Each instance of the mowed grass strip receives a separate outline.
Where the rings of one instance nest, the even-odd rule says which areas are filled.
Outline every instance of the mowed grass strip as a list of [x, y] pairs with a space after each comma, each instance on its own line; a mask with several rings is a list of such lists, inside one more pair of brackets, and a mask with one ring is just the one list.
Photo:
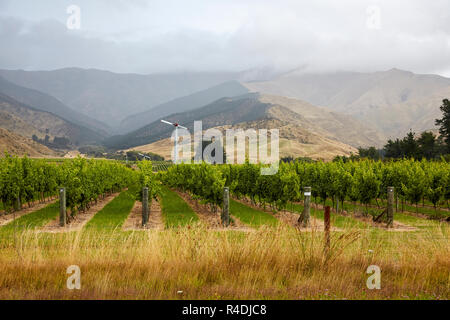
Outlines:
[[50, 221], [57, 218], [59, 214], [59, 201], [58, 201], [38, 210], [22, 216], [14, 221], [14, 220], [5, 225], [0, 228], [0, 233], [7, 233], [14, 230], [15, 228], [23, 230], [41, 227]]
[[128, 190], [122, 192], [115, 198], [110, 202], [101, 210], [97, 212], [94, 216], [86, 225], [83, 229], [113, 230], [117, 228], [120, 228], [127, 218], [133, 206], [135, 201], [135, 197], [132, 191]]
[[[351, 217], [343, 216], [332, 212], [330, 215], [331, 225], [340, 228], [368, 228], [369, 224], [363, 222], [358, 220]], [[312, 205], [310, 209], [310, 214], [317, 219], [324, 220], [324, 211], [319, 209], [315, 209]], [[292, 210], [300, 214], [303, 212], [304, 206], [300, 204], [292, 204]], [[291, 207], [291, 205], [288, 206]]]
[[[405, 211], [403, 214], [400, 210], [396, 212], [394, 207], [394, 221], [398, 221], [398, 222], [421, 228], [433, 227], [440, 222], [431, 220], [430, 220], [412, 215]], [[345, 202], [344, 205], [344, 209], [351, 214], [351, 213], [356, 211], [363, 212], [366, 210], [365, 206], [361, 204], [356, 204]], [[387, 205], [385, 201], [381, 199], [380, 203], [381, 207], [377, 208], [371, 206], [367, 208], [370, 215], [375, 216], [379, 215], [383, 211]], [[341, 216], [337, 221], [339, 223], [345, 221], [342, 219], [353, 219], [350, 217], [345, 217]], [[332, 206], [331, 200], [327, 200], [326, 205]], [[401, 208], [401, 203], [398, 207]], [[340, 217], [337, 214], [336, 217]], [[410, 211], [414, 214], [412, 210]]]
[[161, 190], [161, 206], [164, 223], [166, 228], [174, 227], [183, 226], [190, 224], [199, 220], [198, 216], [186, 202], [176, 193], [172, 191], [168, 188], [164, 186]]
[[278, 224], [279, 222], [275, 217], [268, 213], [250, 207], [234, 200], [230, 199], [230, 212], [233, 216], [237, 217], [240, 221], [250, 226], [254, 227], [258, 227], [263, 225], [274, 226]]

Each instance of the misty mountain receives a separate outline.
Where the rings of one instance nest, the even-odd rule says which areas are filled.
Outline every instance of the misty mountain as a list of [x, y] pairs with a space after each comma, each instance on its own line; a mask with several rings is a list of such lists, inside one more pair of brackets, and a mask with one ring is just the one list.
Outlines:
[[[203, 107], [182, 113], [176, 113], [166, 117], [166, 120], [173, 122], [178, 122], [193, 132], [193, 122], [197, 120], [202, 120], [204, 129], [212, 127], [254, 120], [265, 116], [265, 111], [268, 105], [261, 103], [257, 100], [258, 94], [247, 94], [242, 96], [231, 98], [223, 98]], [[174, 128], [157, 120], [137, 130], [131, 132], [125, 135], [111, 137], [105, 141], [105, 145], [113, 148], [122, 149], [150, 143], [170, 136]]]
[[[253, 93], [230, 98], [223, 98], [203, 107], [182, 113], [176, 113], [165, 118], [169, 121], [177, 122], [186, 127], [193, 133], [193, 121], [202, 120], [204, 130], [211, 128], [225, 129], [229, 128], [280, 129], [280, 144], [285, 155], [309, 156], [313, 155], [330, 158], [337, 154], [349, 154], [356, 151], [355, 146], [381, 144], [384, 138], [375, 130], [348, 116], [344, 116], [299, 100]], [[172, 145], [171, 141], [165, 140], [171, 136], [173, 128], [158, 121], [152, 123], [126, 135], [109, 138], [106, 142], [106, 146], [118, 149], [125, 149], [137, 147], [141, 148], [154, 143], [158, 145], [160, 150], [170, 149]]]
[[43, 139], [48, 134], [50, 138], [59, 137], [65, 137], [69, 139], [71, 143], [76, 145], [81, 144], [95, 143], [100, 141], [105, 137], [97, 132], [70, 122], [51, 113], [39, 110], [30, 106], [24, 104], [10, 97], [0, 93], [0, 127], [9, 131], [27, 138], [31, 138], [35, 134], [39, 139]]
[[239, 73], [225, 72], [196, 73], [158, 74], [147, 75], [131, 74], [121, 74], [93, 69], [68, 68], [50, 71], [0, 70], [0, 76], [15, 84], [40, 91], [53, 96], [72, 109], [103, 122], [115, 130], [122, 120], [131, 115], [146, 111], [153, 107], [180, 97], [186, 96], [239, 77]]
[[221, 98], [228, 97], [232, 97], [242, 95], [248, 92], [248, 89], [236, 81], [229, 81], [199, 92], [164, 103], [144, 112], [134, 115], [132, 115], [123, 120], [121, 124], [122, 132], [128, 132], [146, 125], [165, 116], [175, 113], [178, 113], [191, 110], [208, 104]]
[[383, 72], [367, 73], [341, 72], [329, 74], [305, 74], [295, 71], [277, 77], [268, 81], [254, 81], [243, 84], [252, 91], [297, 98], [309, 102], [314, 105], [323, 106], [338, 112], [351, 115], [375, 127], [387, 137], [395, 137], [404, 136], [411, 128], [417, 132], [435, 128], [434, 119], [441, 116], [439, 108], [443, 98], [450, 97], [450, 79], [434, 75], [420, 75], [396, 69]]
[[34, 108], [35, 109], [48, 112], [68, 121], [88, 128], [91, 130], [95, 131], [102, 136], [107, 136], [109, 128], [103, 123], [80, 113], [68, 107], [58, 100], [51, 96], [33, 89], [26, 88], [6, 80], [0, 76], [0, 93], [12, 98], [17, 101]]

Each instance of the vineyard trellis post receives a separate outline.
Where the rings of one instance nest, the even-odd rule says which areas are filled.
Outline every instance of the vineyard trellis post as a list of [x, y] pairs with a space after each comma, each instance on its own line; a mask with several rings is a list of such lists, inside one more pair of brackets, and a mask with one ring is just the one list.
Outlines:
[[221, 217], [222, 223], [224, 226], [229, 226], [230, 222], [229, 209], [229, 189], [228, 187], [224, 187], [224, 200], [222, 213]]
[[324, 224], [325, 242], [325, 250], [326, 254], [329, 250], [330, 248], [330, 229], [331, 225], [330, 216], [330, 206], [326, 206], [325, 208], [324, 217]]
[[61, 227], [64, 227], [66, 224], [66, 189], [64, 188], [60, 188], [59, 190], [60, 212], [60, 220], [59, 222]]
[[142, 193], [142, 226], [146, 226], [147, 222], [148, 224], [149, 214], [148, 195], [149, 188], [148, 187], [144, 187]]
[[19, 195], [16, 200], [15, 207], [14, 209], [17, 211], [21, 210], [22, 205], [21, 204], [21, 200]]
[[298, 223], [301, 224], [306, 227], [309, 226], [310, 222], [310, 209], [311, 191], [311, 187], [305, 187], [304, 190], [304, 207], [303, 211], [300, 216], [298, 220]]
[[388, 198], [387, 217], [387, 226], [389, 227], [393, 227], [394, 213], [394, 208], [393, 210], [394, 204], [394, 187], [388, 187], [387, 190]]

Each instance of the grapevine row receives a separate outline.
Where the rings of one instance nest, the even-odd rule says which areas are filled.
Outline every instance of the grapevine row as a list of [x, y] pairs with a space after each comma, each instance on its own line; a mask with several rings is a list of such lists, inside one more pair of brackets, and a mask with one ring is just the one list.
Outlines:
[[46, 160], [12, 157], [7, 154], [4, 158], [0, 158], [0, 199], [5, 211], [18, 210], [24, 202], [30, 204], [36, 200], [43, 202], [45, 198], [56, 195], [58, 187], [66, 187], [66, 203], [72, 214], [89, 207], [90, 203], [97, 200], [99, 196], [118, 191], [128, 186], [138, 179], [137, 172], [115, 161], [101, 160], [89, 160], [81, 158], [66, 160], [61, 163], [47, 162]]
[[367, 206], [374, 200], [385, 199], [387, 195], [387, 186], [394, 186], [397, 198], [417, 204], [424, 199], [428, 199], [436, 208], [438, 204], [450, 198], [450, 164], [444, 161], [423, 161], [406, 160], [387, 162], [363, 160], [346, 162], [340, 161], [326, 163], [322, 162], [310, 162], [280, 163], [278, 172], [274, 175], [260, 175], [261, 166], [257, 164], [227, 165], [182, 164], [170, 167], [164, 176], [164, 182], [171, 187], [187, 191], [211, 204], [221, 205], [223, 186], [229, 186], [232, 193], [238, 197], [249, 197], [253, 202], [264, 206], [268, 204], [274, 208], [282, 209], [286, 207], [288, 203], [302, 200], [302, 189], [307, 186], [312, 187], [312, 198], [325, 203], [326, 199], [331, 199], [334, 205], [337, 201], [343, 202], [347, 200], [361, 203]]

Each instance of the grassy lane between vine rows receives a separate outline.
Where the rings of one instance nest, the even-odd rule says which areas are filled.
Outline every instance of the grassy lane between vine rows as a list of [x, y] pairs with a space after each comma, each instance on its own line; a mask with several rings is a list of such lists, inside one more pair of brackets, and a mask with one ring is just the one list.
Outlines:
[[41, 209], [20, 217], [20, 218], [12, 221], [0, 228], [0, 234], [8, 234], [18, 229], [22, 230], [27, 229], [31, 229], [41, 227], [50, 221], [57, 218], [59, 211], [59, 200]]
[[[435, 209], [430, 207], [424, 207], [420, 205], [416, 208], [416, 206], [411, 204], [405, 203], [404, 202], [403, 207], [404, 211], [414, 213], [418, 212], [417, 213], [425, 215], [432, 217], [445, 218], [450, 217], [450, 211], [446, 210], [443, 210], [439, 208]], [[382, 198], [379, 202], [382, 206], [387, 204], [387, 201], [383, 199]], [[400, 200], [398, 206], [398, 211], [401, 212], [402, 205]]]
[[[438, 209], [435, 212], [434, 208], [427, 207], [423, 207], [419, 206], [417, 209], [417, 213], [431, 217], [445, 218], [450, 216], [450, 211], [446, 210]], [[387, 201], [384, 199], [379, 199], [378, 202], [381, 207], [382, 208], [378, 208], [376, 203], [373, 199], [368, 207], [369, 214], [375, 214], [387, 206]], [[360, 203], [355, 204], [349, 201], [344, 201], [344, 210], [349, 212], [357, 210], [362, 211], [366, 210], [365, 205]], [[416, 207], [417, 206], [405, 203], [403, 206], [405, 212], [401, 212], [402, 205], [399, 200], [398, 209], [398, 213], [408, 214], [409, 213], [416, 214]], [[326, 205], [332, 206], [333, 204], [331, 199], [327, 199]], [[341, 203], [339, 203], [339, 207], [341, 210]]]
[[[331, 213], [331, 225], [335, 227], [342, 228], [368, 228], [369, 226], [368, 224], [353, 218], [337, 214]], [[319, 209], [315, 209], [312, 205], [310, 211], [311, 216], [315, 217], [317, 219], [324, 220], [324, 211]], [[304, 206], [300, 204], [292, 204], [293, 211], [299, 213], [303, 212]], [[291, 205], [288, 206], [291, 207]]]
[[276, 226], [279, 222], [275, 217], [268, 213], [250, 207], [237, 201], [230, 199], [230, 214], [234, 216], [244, 223], [250, 226], [254, 227], [258, 227], [263, 225], [272, 226]]
[[[399, 212], [401, 211], [395, 212], [394, 210], [394, 221], [398, 221], [398, 222], [410, 225], [414, 227], [421, 228], [425, 228], [434, 227], [440, 223], [434, 220], [427, 219], [415, 216], [407, 212]], [[345, 202], [344, 205], [344, 210], [350, 213], [357, 211], [359, 212], [363, 212], [366, 210], [364, 205], [360, 204], [356, 204]], [[376, 216], [381, 213], [384, 209], [384, 207], [378, 208], [372, 207], [368, 207], [368, 211], [369, 215]], [[341, 217], [345, 219], [352, 219], [351, 217], [347, 217], [339, 215], [340, 214], [335, 214], [336, 217]], [[332, 205], [331, 200], [327, 200], [326, 205]], [[299, 205], [301, 208], [303, 207]]]
[[83, 230], [88, 230], [95, 229], [93, 230], [111, 231], [116, 229], [120, 229], [122, 225], [127, 218], [134, 204], [135, 200], [134, 191], [130, 190], [122, 191], [121, 194], [108, 203], [103, 209], [96, 213], [94, 217], [87, 223]]
[[176, 227], [188, 225], [200, 221], [197, 215], [192, 209], [179, 195], [172, 191], [167, 187], [163, 186], [161, 190], [161, 204], [162, 214], [164, 222], [166, 228]]

